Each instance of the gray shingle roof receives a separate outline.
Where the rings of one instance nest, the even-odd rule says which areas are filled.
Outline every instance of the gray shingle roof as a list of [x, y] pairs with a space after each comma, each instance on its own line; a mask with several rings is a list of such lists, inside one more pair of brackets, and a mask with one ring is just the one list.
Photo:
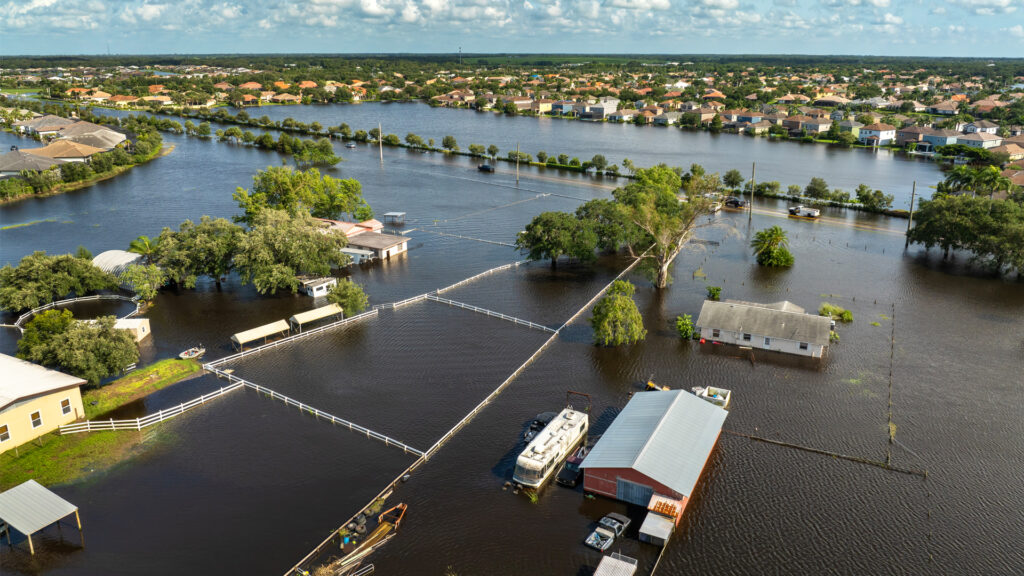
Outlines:
[[780, 310], [769, 307], [778, 305], [762, 305], [729, 301], [705, 301], [696, 325], [702, 328], [718, 329], [822, 345], [828, 345], [831, 326], [829, 318], [784, 309]]
[[23, 170], [39, 171], [48, 169], [53, 166], [66, 163], [65, 160], [49, 158], [44, 157], [18, 150], [19, 151], [13, 151], [0, 155], [0, 172], [19, 172]]
[[717, 440], [723, 423], [729, 413], [683, 390], [640, 392], [632, 398], [584, 460], [580, 468], [631, 468], [685, 496], [689, 497]]

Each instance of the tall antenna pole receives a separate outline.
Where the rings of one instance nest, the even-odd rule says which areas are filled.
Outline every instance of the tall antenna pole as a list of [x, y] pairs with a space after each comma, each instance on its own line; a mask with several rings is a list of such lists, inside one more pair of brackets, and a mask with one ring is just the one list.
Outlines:
[[755, 193], [756, 183], [755, 177], [756, 167], [756, 162], [752, 162], [752, 173], [750, 181], [751, 187], [750, 198], [748, 208], [748, 225], [752, 224], [752, 210]]
[[519, 144], [517, 141], [516, 148], [516, 183], [518, 187], [519, 181], [519, 160], [520, 156], [519, 151]]
[[379, 121], [378, 128], [378, 141], [379, 145], [380, 163], [383, 164], [383, 153], [382, 144], [383, 136], [381, 124]]
[[460, 45], [458, 50], [459, 52], [459, 63], [460, 69], [462, 66], [462, 52], [461, 47]]
[[913, 221], [914, 207], [914, 202], [916, 194], [916, 179], [913, 183], [912, 196], [910, 204], [910, 208], [907, 231], [907, 235], [905, 243], [905, 251], [909, 246], [909, 235]]

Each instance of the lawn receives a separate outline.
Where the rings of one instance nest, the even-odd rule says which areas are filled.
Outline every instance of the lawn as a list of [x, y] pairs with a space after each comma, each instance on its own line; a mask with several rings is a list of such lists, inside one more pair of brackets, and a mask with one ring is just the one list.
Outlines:
[[133, 431], [105, 431], [62, 436], [56, 431], [0, 454], [0, 491], [9, 489], [31, 478], [44, 485], [67, 483], [108, 468], [131, 456], [141, 448], [141, 434]]
[[40, 90], [37, 88], [0, 88], [0, 93], [7, 94], [24, 94], [35, 93]]
[[83, 394], [83, 402], [87, 419], [91, 419], [145, 396], [179, 381], [201, 370], [201, 365], [193, 360], [165, 359], [132, 373], [104, 386], [87, 390]]

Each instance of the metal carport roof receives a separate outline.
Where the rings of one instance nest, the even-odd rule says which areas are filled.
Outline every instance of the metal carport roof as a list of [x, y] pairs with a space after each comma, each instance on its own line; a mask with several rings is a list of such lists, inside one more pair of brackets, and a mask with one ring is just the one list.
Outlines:
[[77, 511], [78, 507], [65, 500], [33, 480], [29, 480], [0, 494], [0, 519], [23, 534], [30, 535], [53, 523]]

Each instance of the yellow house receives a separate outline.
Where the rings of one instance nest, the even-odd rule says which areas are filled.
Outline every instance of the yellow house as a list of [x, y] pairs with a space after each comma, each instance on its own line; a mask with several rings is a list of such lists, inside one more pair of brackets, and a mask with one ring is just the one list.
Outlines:
[[0, 354], [0, 409], [0, 453], [25, 443], [84, 416], [84, 409], [79, 388], [85, 380], [37, 365], [8, 355]]

